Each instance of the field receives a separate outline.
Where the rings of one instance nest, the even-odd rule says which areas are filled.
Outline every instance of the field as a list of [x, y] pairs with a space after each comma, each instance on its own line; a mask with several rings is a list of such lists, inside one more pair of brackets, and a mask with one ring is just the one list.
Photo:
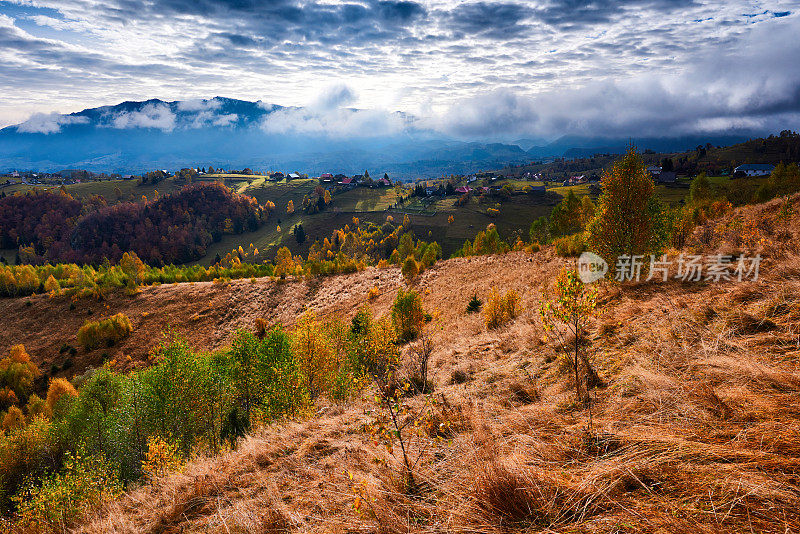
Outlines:
[[[515, 196], [499, 205], [499, 215], [495, 217], [487, 215], [487, 208], [495, 207], [494, 203], [480, 204], [474, 199], [464, 207], [453, 206], [456, 198], [452, 197], [437, 201], [434, 206], [423, 208], [420, 199], [412, 199], [397, 209], [385, 210], [394, 200], [394, 191], [358, 188], [334, 196], [332, 204], [326, 211], [311, 215], [297, 211], [292, 215], [285, 214], [285, 204], [290, 199], [301, 198], [305, 193], [296, 189], [286, 190], [281, 188], [282, 184], [265, 186], [263, 193], [259, 189], [246, 189], [246, 193], [266, 199], [278, 198], [281, 203], [275, 202], [279, 212], [265, 226], [255, 232], [226, 236], [219, 242], [212, 245], [204, 258], [197, 263], [211, 265], [217, 253], [222, 256], [241, 245], [246, 248], [252, 244], [263, 253], [272, 254], [279, 246], [288, 246], [293, 252], [305, 254], [314, 241], [330, 237], [333, 231], [351, 223], [354, 216], [362, 221], [382, 224], [390, 215], [398, 225], [408, 213], [416, 237], [429, 241], [438, 241], [446, 258], [463, 245], [465, 239], [474, 239], [475, 234], [491, 223], [495, 224], [504, 239], [514, 239], [518, 234], [526, 238], [531, 221], [550, 212], [553, 206], [535, 197], [525, 196]], [[306, 243], [298, 246], [291, 231], [296, 224], [302, 224], [307, 237]], [[454, 219], [452, 223], [448, 222], [451, 215]]]
[[[184, 184], [179, 184], [171, 179], [166, 179], [154, 185], [139, 185], [136, 180], [121, 180], [86, 181], [81, 183], [69, 184], [63, 186], [68, 193], [77, 198], [85, 199], [95, 195], [101, 196], [109, 203], [115, 203], [121, 201], [140, 200], [143, 195], [152, 200], [157, 190], [160, 196], [180, 189]], [[0, 189], [8, 195], [18, 191], [28, 191], [59, 190], [62, 186], [49, 185], [47, 186], [21, 184]]]

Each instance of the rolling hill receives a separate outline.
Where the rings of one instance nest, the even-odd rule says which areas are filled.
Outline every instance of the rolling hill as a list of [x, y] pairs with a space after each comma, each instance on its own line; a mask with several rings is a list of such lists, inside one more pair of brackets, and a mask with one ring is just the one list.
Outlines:
[[[129, 489], [122, 497], [87, 517], [76, 529], [82, 532], [679, 532], [790, 532], [800, 521], [796, 504], [800, 498], [800, 418], [797, 332], [800, 319], [800, 214], [780, 223], [781, 200], [740, 209], [701, 227], [686, 251], [711, 255], [729, 249], [725, 235], [707, 231], [741, 219], [759, 222], [767, 233], [758, 250], [765, 258], [758, 281], [684, 282], [677, 280], [602, 286], [599, 311], [582, 342], [596, 376], [590, 408], [576, 403], [563, 347], [543, 330], [537, 309], [549, 297], [556, 274], [573, 261], [556, 257], [551, 250], [439, 261], [415, 283], [432, 315], [430, 372], [437, 429], [413, 444], [418, 489], [410, 493], [399, 480], [399, 451], [385, 448], [367, 431], [376, 409], [369, 394], [338, 402], [321, 397], [307, 413], [256, 430], [234, 450], [190, 459], [180, 469]], [[103, 315], [124, 312], [133, 321], [133, 335], [116, 346], [77, 354], [70, 375], [109, 359], [122, 370], [150, 365], [147, 351], [158, 342], [157, 332], [168, 327], [188, 337], [198, 350], [225, 348], [237, 328], [253, 329], [257, 318], [291, 329], [304, 311], [349, 321], [372, 287], [378, 291], [369, 304], [377, 315], [386, 314], [403, 280], [397, 267], [313, 280], [245, 280], [224, 284], [202, 283], [149, 287], [134, 295], [119, 293], [104, 302], [82, 299], [70, 310], [66, 298], [41, 296], [0, 300], [0, 313], [8, 319], [0, 333], [0, 348], [23, 342], [44, 373], [62, 358], [57, 347], [70, 342], [90, 309]], [[507, 326], [487, 330], [482, 315], [465, 313], [470, 295], [486, 297], [493, 286], [519, 291], [524, 311]], [[425, 405], [425, 395], [405, 399], [412, 411]], [[407, 363], [417, 343], [402, 349]]]

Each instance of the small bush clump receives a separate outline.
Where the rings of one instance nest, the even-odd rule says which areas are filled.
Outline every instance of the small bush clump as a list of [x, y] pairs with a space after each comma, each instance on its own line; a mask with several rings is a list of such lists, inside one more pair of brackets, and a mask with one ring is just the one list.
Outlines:
[[380, 291], [378, 287], [374, 286], [368, 290], [368, 292], [367, 297], [369, 301], [373, 301], [374, 300], [380, 295]]
[[76, 523], [87, 516], [90, 512], [111, 501], [122, 493], [122, 486], [114, 475], [113, 468], [102, 455], [86, 457], [68, 455], [62, 471], [58, 474], [44, 479], [41, 486], [30, 484], [14, 499], [18, 501], [18, 517], [17, 526], [39, 532], [65, 533]]
[[556, 238], [553, 243], [557, 255], [564, 257], [570, 257], [579, 256], [582, 252], [586, 251], [587, 247], [583, 233], [577, 233], [575, 234]]
[[130, 321], [126, 315], [121, 312], [109, 318], [99, 321], [88, 321], [80, 328], [77, 335], [78, 341], [87, 350], [91, 350], [104, 344], [111, 346], [129, 335], [132, 331], [132, 326]]
[[480, 311], [484, 303], [476, 296], [478, 295], [473, 295], [468, 304], [466, 309], [467, 313], [476, 313]]
[[518, 316], [521, 311], [521, 299], [518, 293], [513, 289], [508, 290], [503, 296], [497, 288], [492, 288], [483, 311], [486, 326], [491, 329], [499, 327], [509, 322]]
[[422, 330], [425, 322], [425, 314], [422, 307], [421, 297], [417, 292], [412, 289], [406, 290], [400, 288], [394, 301], [392, 308], [392, 322], [396, 330], [398, 339], [405, 342], [415, 339]]
[[413, 256], [409, 255], [403, 263], [401, 269], [401, 273], [408, 283], [411, 283], [417, 277], [420, 272], [420, 264], [415, 260]]

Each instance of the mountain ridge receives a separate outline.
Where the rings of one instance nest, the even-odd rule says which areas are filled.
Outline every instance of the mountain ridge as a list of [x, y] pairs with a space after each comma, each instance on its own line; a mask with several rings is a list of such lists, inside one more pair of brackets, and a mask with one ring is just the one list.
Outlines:
[[117, 104], [88, 108], [67, 114], [35, 114], [25, 122], [0, 129], [0, 171], [21, 170], [55, 171], [64, 167], [116, 173], [138, 173], [154, 169], [206, 165], [263, 169], [301, 169], [308, 173], [335, 172], [355, 173], [367, 168], [378, 168], [399, 178], [434, 177], [444, 174], [467, 173], [540, 159], [580, 157], [597, 153], [622, 153], [632, 140], [640, 147], [669, 152], [691, 149], [700, 144], [727, 144], [747, 140], [744, 136], [689, 136], [682, 138], [647, 138], [623, 140], [598, 136], [562, 136], [546, 144], [536, 144], [542, 140], [526, 139], [510, 142], [494, 139], [461, 139], [421, 126], [414, 116], [398, 111], [387, 113], [352, 108], [294, 107], [217, 96], [209, 99], [125, 101]]

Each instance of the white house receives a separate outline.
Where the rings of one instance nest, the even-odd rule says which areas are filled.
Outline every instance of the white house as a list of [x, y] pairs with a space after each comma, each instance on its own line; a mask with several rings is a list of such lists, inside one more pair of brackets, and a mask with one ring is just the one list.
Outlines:
[[775, 167], [774, 165], [768, 164], [744, 164], [739, 166], [734, 169], [734, 174], [741, 172], [745, 173], [746, 176], [766, 176], [771, 174]]

